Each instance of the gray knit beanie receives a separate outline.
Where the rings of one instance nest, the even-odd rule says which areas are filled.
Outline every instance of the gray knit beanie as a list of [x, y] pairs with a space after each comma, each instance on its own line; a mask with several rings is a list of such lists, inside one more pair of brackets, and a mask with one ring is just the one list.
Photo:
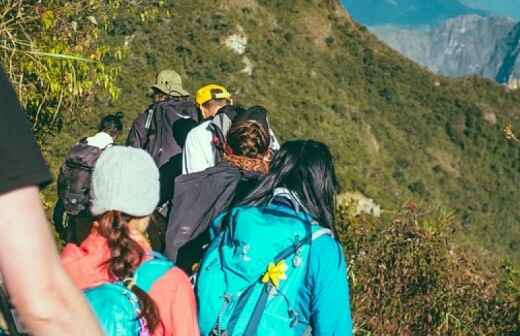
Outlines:
[[95, 217], [111, 210], [116, 210], [132, 216], [139, 217], [150, 215], [156, 207], [159, 201], [160, 186], [159, 181], [159, 171], [151, 156], [145, 150], [121, 146], [112, 146], [103, 152], [96, 163], [92, 178], [92, 199], [91, 212]]

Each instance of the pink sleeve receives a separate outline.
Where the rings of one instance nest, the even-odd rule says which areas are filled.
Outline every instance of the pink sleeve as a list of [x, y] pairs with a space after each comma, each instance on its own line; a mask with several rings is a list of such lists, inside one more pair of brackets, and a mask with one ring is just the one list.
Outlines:
[[175, 267], [153, 285], [150, 294], [158, 306], [162, 321], [164, 325], [164, 333], [162, 328], [158, 327], [153, 336], [199, 336], [196, 302], [193, 289], [186, 274], [180, 268]]

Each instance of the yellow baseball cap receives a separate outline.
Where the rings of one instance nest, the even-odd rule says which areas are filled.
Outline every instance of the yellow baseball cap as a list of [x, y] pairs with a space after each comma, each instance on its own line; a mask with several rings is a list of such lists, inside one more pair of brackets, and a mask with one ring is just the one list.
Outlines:
[[220, 85], [216, 84], [210, 84], [203, 86], [197, 90], [195, 97], [195, 101], [198, 106], [200, 106], [214, 99], [231, 99], [231, 95], [228, 90], [224, 87]]

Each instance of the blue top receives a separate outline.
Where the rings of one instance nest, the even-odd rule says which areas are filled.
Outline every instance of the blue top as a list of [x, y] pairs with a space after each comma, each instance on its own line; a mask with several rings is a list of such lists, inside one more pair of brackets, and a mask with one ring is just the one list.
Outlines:
[[311, 246], [310, 273], [305, 284], [307, 289], [306, 293], [311, 293], [311, 297], [301, 291], [300, 295], [302, 296], [302, 311], [307, 311], [311, 319], [312, 335], [345, 336], [351, 336], [353, 327], [351, 316], [347, 268], [345, 258], [342, 249], [336, 240], [332, 237], [328, 235], [314, 241]]
[[[298, 289], [295, 303], [302, 315], [303, 320], [309, 321], [313, 336], [326, 335], [353, 336], [353, 325], [351, 315], [347, 266], [342, 248], [338, 241], [330, 235], [325, 235], [312, 241], [310, 246], [310, 262], [307, 275], [302, 286]], [[257, 225], [253, 217], [247, 216], [243, 219], [234, 218], [238, 222], [232, 231], [235, 239], [253, 244], [255, 240], [265, 249], [274, 240], [279, 239], [285, 230], [281, 217], [273, 213], [273, 217], [261, 225]], [[298, 216], [306, 212], [300, 212], [288, 203], [293, 197], [292, 195], [283, 195], [285, 199], [280, 202], [275, 201], [269, 209], [279, 210], [289, 215]], [[212, 233], [222, 224], [223, 214], [212, 223]], [[244, 276], [245, 266], [241, 262], [235, 271]], [[252, 231], [247, 234], [243, 231]], [[273, 237], [272, 232], [277, 232]], [[287, 232], [293, 232], [290, 228]], [[282, 242], [281, 246], [285, 246]]]

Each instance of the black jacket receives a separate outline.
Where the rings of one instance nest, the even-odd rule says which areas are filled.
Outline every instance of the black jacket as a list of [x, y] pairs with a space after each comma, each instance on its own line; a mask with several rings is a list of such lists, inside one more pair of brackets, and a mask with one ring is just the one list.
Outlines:
[[244, 198], [257, 184], [263, 175], [244, 171], [223, 160], [215, 166], [200, 172], [177, 177], [175, 181], [175, 190], [166, 233], [166, 253], [169, 258], [175, 261], [178, 266], [190, 273], [193, 263], [200, 261], [203, 251], [203, 246], [209, 242], [208, 228], [212, 220], [219, 214], [228, 210], [230, 206]]

